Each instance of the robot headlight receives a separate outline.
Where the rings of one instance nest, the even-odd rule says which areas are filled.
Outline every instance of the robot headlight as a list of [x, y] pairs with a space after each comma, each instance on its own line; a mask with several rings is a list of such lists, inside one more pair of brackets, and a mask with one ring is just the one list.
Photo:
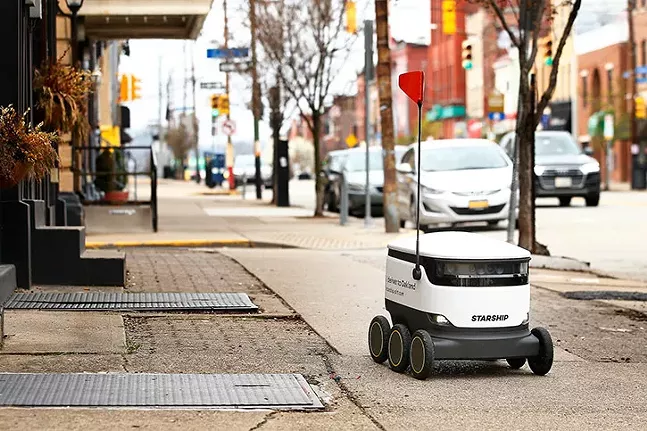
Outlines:
[[483, 277], [504, 276], [517, 275], [524, 276], [528, 275], [528, 261], [505, 261], [493, 262], [471, 261], [436, 261], [436, 274], [441, 277], [445, 277], [450, 276], [462, 278]]

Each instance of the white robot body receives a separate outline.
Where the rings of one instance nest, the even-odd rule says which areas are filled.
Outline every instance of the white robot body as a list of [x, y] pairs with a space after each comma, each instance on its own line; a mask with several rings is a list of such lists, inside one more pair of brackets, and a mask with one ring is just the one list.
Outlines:
[[531, 254], [525, 249], [480, 235], [464, 232], [440, 232], [420, 236], [420, 261], [422, 269], [422, 280], [413, 280], [412, 273], [415, 263], [415, 238], [403, 238], [389, 244], [385, 280], [385, 300], [409, 308], [413, 312], [420, 312], [429, 314], [441, 321], [458, 328], [493, 328], [516, 327], [527, 323], [530, 309], [530, 286], [528, 282], [528, 264]]

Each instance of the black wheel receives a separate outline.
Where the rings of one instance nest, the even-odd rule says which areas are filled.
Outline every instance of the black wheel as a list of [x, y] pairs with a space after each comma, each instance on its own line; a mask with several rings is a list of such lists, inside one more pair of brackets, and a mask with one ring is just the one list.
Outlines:
[[391, 329], [390, 324], [384, 316], [377, 316], [372, 319], [370, 324], [368, 336], [369, 349], [372, 359], [377, 363], [383, 363], [388, 357], [388, 346]]
[[544, 375], [548, 373], [552, 367], [554, 354], [552, 339], [548, 331], [544, 328], [539, 327], [537, 328], [533, 328], [531, 332], [539, 341], [539, 354], [534, 357], [528, 358], [528, 365], [535, 375]]
[[519, 369], [524, 366], [526, 362], [526, 358], [510, 358], [505, 360], [507, 361], [507, 362], [511, 369]]
[[565, 197], [559, 197], [559, 203], [561, 207], [565, 207], [570, 206], [571, 201], [571, 197], [569, 196]]
[[499, 221], [500, 220], [491, 220], [487, 222], [488, 226], [491, 227], [496, 227], [498, 225]]
[[596, 194], [594, 195], [587, 196], [585, 199], [587, 208], [588, 207], [596, 207], [599, 205], [600, 195], [598, 194]]
[[388, 342], [388, 359], [391, 369], [400, 373], [405, 371], [408, 367], [409, 353], [411, 342], [411, 337], [410, 332], [406, 326], [402, 324], [397, 324], [392, 327]]
[[338, 210], [334, 193], [330, 192], [328, 194], [328, 210], [331, 212], [337, 212]]
[[399, 219], [401, 220], [399, 220], [400, 228], [404, 229], [406, 225], [406, 220]]
[[418, 330], [413, 333], [409, 354], [409, 358], [412, 374], [416, 379], [425, 380], [432, 372], [435, 355], [433, 341], [428, 332], [424, 330]]

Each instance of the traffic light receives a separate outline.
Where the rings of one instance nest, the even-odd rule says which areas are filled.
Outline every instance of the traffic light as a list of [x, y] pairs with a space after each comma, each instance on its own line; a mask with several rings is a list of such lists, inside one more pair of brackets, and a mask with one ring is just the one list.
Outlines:
[[130, 90], [131, 95], [130, 100], [136, 100], [141, 98], [140, 92], [142, 88], [138, 85], [141, 83], [140, 79], [133, 75], [131, 75], [131, 92]]
[[219, 101], [220, 95], [216, 94], [213, 94], [211, 97], [211, 109], [213, 110], [217, 110], [219, 105]]
[[548, 37], [544, 45], [544, 61], [545, 65], [550, 66], [552, 66], [553, 62], [553, 58], [552, 45], [553, 45], [552, 38]]
[[472, 59], [472, 47], [471, 43], [467, 40], [466, 40], [462, 42], [462, 66], [465, 70], [469, 70], [473, 68]]
[[120, 99], [119, 97], [120, 102], [130, 101], [130, 93], [129, 88], [130, 84], [130, 80], [128, 75], [122, 75], [120, 82]]
[[345, 4], [346, 24], [346, 31], [351, 34], [355, 34], [357, 31], [356, 8], [356, 4], [355, 1], [347, 0]]
[[229, 114], [229, 96], [225, 94], [222, 94], [218, 99], [218, 106], [217, 108], [220, 114], [225, 115]]

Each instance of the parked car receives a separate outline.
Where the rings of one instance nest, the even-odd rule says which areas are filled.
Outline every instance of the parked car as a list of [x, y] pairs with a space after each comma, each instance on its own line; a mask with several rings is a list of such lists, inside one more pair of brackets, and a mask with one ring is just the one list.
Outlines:
[[327, 206], [328, 211], [336, 212], [339, 210], [340, 194], [339, 182], [335, 181], [342, 169], [344, 158], [348, 150], [336, 150], [328, 153], [322, 162], [322, 170], [320, 173], [324, 180], [325, 185], [324, 192], [324, 201]]
[[[560, 206], [569, 206], [573, 197], [584, 197], [587, 206], [598, 206], [600, 197], [600, 164], [590, 155], [590, 151], [583, 151], [570, 133], [563, 131], [536, 131], [535, 136], [535, 161], [534, 172], [536, 197], [559, 197]], [[511, 132], [503, 137], [500, 144], [510, 156], [514, 148], [515, 133]]]
[[[353, 148], [346, 151], [341, 169], [346, 178], [348, 190], [348, 196], [349, 214], [361, 216], [365, 215], [366, 193], [366, 148]], [[384, 179], [383, 164], [383, 156], [382, 147], [369, 147], [369, 192], [371, 208], [371, 213], [376, 214], [381, 213], [383, 206], [383, 183]], [[334, 183], [335, 190], [339, 193], [341, 189], [341, 176], [335, 176]]]
[[[235, 155], [234, 162], [233, 171], [236, 187], [245, 184], [255, 184], [256, 172], [255, 157], [253, 154]], [[272, 171], [272, 167], [268, 165], [261, 160], [261, 177], [263, 184], [266, 188], [272, 188], [273, 184]]]
[[398, 210], [401, 227], [405, 226], [406, 221], [416, 222], [417, 174], [419, 168], [421, 180], [420, 225], [430, 227], [434, 225], [449, 223], [453, 225], [466, 222], [487, 222], [491, 227], [508, 217], [512, 171], [512, 162], [500, 146], [494, 142], [483, 139], [447, 139], [421, 143], [421, 163], [418, 167], [417, 152], [417, 144], [411, 145], [397, 166], [398, 192]]

